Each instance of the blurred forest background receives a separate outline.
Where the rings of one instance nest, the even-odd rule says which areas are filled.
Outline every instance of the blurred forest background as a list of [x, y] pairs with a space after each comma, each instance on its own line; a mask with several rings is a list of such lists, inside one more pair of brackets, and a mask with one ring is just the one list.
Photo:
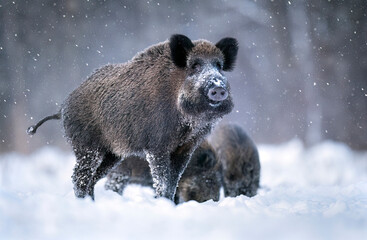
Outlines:
[[356, 149], [367, 149], [367, 4], [365, 0], [288, 0], [214, 0], [210, 1], [146, 0], [105, 1], [101, 0], [12, 0], [1, 0], [0, 5], [0, 152], [12, 151], [29, 152], [48, 144], [68, 149], [60, 122], [47, 122], [33, 138], [26, 135], [25, 129], [46, 116], [57, 112], [65, 97], [91, 74], [94, 69], [109, 63], [125, 62], [150, 45], [167, 39], [174, 33], [184, 34], [193, 39], [205, 38], [215, 43], [223, 37], [231, 36], [238, 39], [240, 47], [237, 65], [234, 71], [227, 74], [235, 101], [235, 109], [225, 120], [240, 123], [254, 139], [256, 143], [278, 143], [295, 138], [302, 139], [308, 147], [326, 139], [341, 141]]

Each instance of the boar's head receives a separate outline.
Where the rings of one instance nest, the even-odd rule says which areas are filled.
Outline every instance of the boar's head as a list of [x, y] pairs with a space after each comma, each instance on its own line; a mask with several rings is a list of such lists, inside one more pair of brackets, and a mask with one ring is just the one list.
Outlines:
[[229, 113], [233, 109], [233, 104], [230, 92], [230, 87], [226, 77], [224, 75], [224, 71], [229, 71], [233, 69], [237, 54], [238, 48], [237, 40], [233, 38], [224, 38], [217, 43], [215, 45], [205, 40], [192, 41], [184, 35], [173, 35], [170, 39], [169, 43], [170, 47], [172, 60], [176, 66], [185, 72], [185, 80], [180, 90], [178, 98], [178, 106], [181, 111], [192, 116], [199, 116], [207, 120], [215, 119]]

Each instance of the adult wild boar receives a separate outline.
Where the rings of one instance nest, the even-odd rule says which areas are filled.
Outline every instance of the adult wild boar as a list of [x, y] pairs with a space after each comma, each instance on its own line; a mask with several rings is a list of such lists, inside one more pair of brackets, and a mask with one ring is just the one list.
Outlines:
[[74, 191], [77, 197], [94, 196], [94, 187], [98, 180], [105, 176], [120, 160], [133, 155], [144, 157], [148, 160], [157, 197], [162, 196], [172, 200], [174, 196], [179, 179], [195, 149], [210, 131], [214, 123], [233, 108], [229, 85], [223, 72], [233, 69], [238, 49], [237, 41], [232, 38], [224, 38], [215, 44], [205, 40], [192, 41], [184, 35], [173, 35], [169, 40], [152, 46], [139, 53], [131, 60], [126, 63], [108, 65], [97, 70], [90, 77], [71, 93], [63, 104], [59, 113], [47, 117], [28, 129], [28, 134], [33, 134], [42, 123], [50, 119], [62, 119], [66, 137], [70, 141], [77, 159], [73, 175]]

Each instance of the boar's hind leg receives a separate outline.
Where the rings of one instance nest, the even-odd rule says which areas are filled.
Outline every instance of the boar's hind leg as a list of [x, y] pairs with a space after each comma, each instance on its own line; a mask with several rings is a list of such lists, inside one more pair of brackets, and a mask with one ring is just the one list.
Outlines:
[[76, 163], [72, 177], [72, 179], [74, 186], [74, 191], [76, 196], [80, 198], [84, 198], [88, 193], [88, 186], [93, 174], [93, 169], [95, 169], [97, 165], [100, 160], [100, 153], [97, 151], [93, 151], [82, 148], [78, 148], [74, 150], [76, 157]]
[[110, 169], [118, 162], [119, 158], [110, 152], [102, 153], [98, 151], [94, 151], [82, 149], [75, 149], [75, 153], [77, 160], [72, 178], [74, 186], [74, 190], [76, 197], [83, 198], [88, 195], [94, 199], [94, 186], [98, 180], [105, 176]]
[[88, 188], [88, 193], [92, 198], [94, 201], [94, 187], [97, 182], [108, 174], [110, 170], [112, 170], [115, 165], [119, 162], [120, 158], [120, 157], [117, 156], [110, 152], [106, 152], [103, 156], [102, 160], [99, 165], [96, 169], [92, 176], [91, 180], [89, 181]]

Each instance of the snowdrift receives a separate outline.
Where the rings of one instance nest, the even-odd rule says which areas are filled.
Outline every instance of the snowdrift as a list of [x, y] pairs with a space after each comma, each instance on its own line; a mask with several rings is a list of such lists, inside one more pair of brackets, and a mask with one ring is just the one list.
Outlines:
[[153, 189], [130, 185], [122, 197], [111, 191], [105, 191], [103, 179], [96, 186], [96, 202], [86, 199], [76, 199], [72, 189], [71, 176], [75, 160], [73, 155], [50, 147], [46, 147], [28, 156], [13, 153], [0, 156], [0, 239], [160, 239], [367, 239], [367, 152], [354, 152], [341, 143], [325, 142], [307, 150], [297, 139], [281, 145], [260, 145], [259, 150], [262, 167], [261, 188], [256, 196], [252, 198], [241, 196], [234, 198], [222, 198], [219, 202], [209, 201], [201, 204], [192, 201], [176, 206], [166, 199], [154, 199]]

